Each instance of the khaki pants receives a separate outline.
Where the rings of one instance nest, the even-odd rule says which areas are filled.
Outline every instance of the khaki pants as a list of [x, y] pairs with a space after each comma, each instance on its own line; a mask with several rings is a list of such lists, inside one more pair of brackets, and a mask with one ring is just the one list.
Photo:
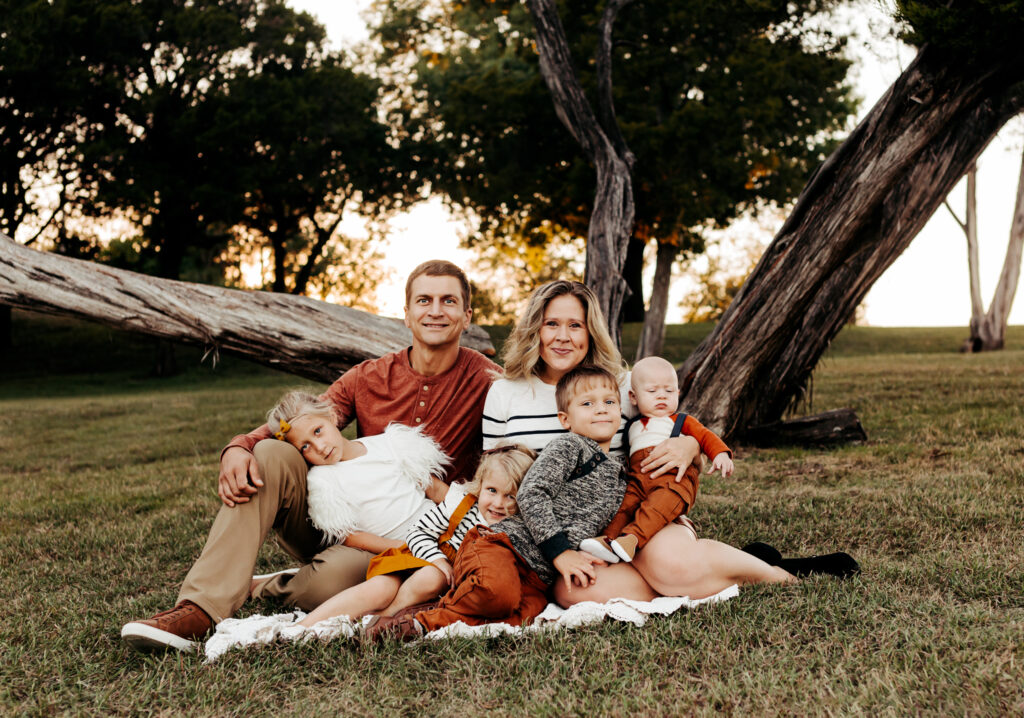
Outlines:
[[540, 614], [547, 605], [547, 586], [514, 549], [508, 535], [474, 527], [466, 535], [455, 558], [453, 585], [440, 600], [437, 608], [417, 613], [415, 618], [429, 631], [461, 621], [469, 625], [502, 622], [515, 626], [526, 624]]
[[254, 596], [279, 598], [287, 604], [310, 610], [338, 592], [363, 581], [372, 553], [339, 545], [323, 548], [323, 534], [310, 523], [307, 512], [306, 493], [307, 465], [297, 450], [286, 442], [269, 439], [257, 443], [254, 452], [264, 484], [247, 502], [233, 507], [221, 506], [200, 556], [189, 571], [180, 590], [178, 601], [189, 600], [197, 604], [217, 623], [233, 615], [247, 598], [258, 551], [272, 528], [282, 548], [303, 565], [297, 574], [277, 576], [259, 586]]
[[676, 483], [677, 470], [669, 471], [654, 479], [639, 469], [640, 465], [654, 447], [650, 447], [634, 453], [630, 458], [630, 474], [624, 499], [619, 510], [603, 533], [610, 541], [624, 534], [634, 535], [638, 540], [638, 549], [643, 547], [661, 529], [692, 508], [699, 487], [700, 467], [691, 464], [686, 470], [680, 482]]

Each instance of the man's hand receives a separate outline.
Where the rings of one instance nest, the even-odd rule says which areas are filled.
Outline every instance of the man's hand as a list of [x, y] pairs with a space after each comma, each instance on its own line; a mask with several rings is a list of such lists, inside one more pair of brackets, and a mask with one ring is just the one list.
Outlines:
[[663, 441], [655, 446], [641, 465], [641, 470], [650, 473], [650, 478], [655, 478], [670, 470], [677, 469], [676, 482], [680, 482], [687, 467], [692, 463], [702, 469], [702, 461], [700, 457], [700, 447], [696, 439], [690, 436], [678, 436]]
[[237, 504], [248, 502], [251, 496], [257, 492], [258, 488], [264, 486], [259, 474], [258, 465], [253, 455], [244, 449], [236, 446], [228, 449], [222, 454], [218, 484], [218, 493], [223, 503], [229, 507], [233, 507]]
[[553, 560], [553, 564], [564, 579], [567, 591], [571, 591], [574, 578], [580, 587], [589, 587], [596, 579], [595, 565], [607, 566], [606, 562], [588, 553], [574, 550], [566, 550]]
[[447, 586], [451, 586], [454, 579], [454, 574], [452, 564], [445, 558], [441, 558], [431, 562], [432, 565], [440, 571], [444, 575]]
[[734, 470], [734, 464], [728, 453], [723, 451], [716, 456], [709, 467], [707, 473], [711, 474], [718, 470], [723, 478], [731, 476]]

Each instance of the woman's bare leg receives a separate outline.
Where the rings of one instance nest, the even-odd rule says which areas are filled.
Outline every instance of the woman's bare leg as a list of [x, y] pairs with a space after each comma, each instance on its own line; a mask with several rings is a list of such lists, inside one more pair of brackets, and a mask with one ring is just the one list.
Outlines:
[[568, 592], [561, 578], [555, 582], [553, 591], [556, 602], [561, 606], [566, 608], [577, 603], [588, 601], [603, 603], [612, 598], [625, 598], [642, 601], [649, 601], [658, 596], [643, 578], [630, 564], [621, 563], [605, 566], [595, 566], [596, 576], [594, 583], [586, 588], [575, 586]]
[[386, 606], [393, 600], [401, 585], [401, 578], [396, 575], [379, 575], [345, 590], [335, 595], [320, 605], [303, 619], [299, 624], [308, 627], [326, 619], [341, 615], [346, 615], [353, 619], [377, 611]]
[[727, 544], [708, 539], [696, 539], [690, 530], [679, 524], [669, 524], [655, 535], [637, 555], [632, 564], [655, 591], [664, 596], [686, 596], [695, 599], [711, 596], [734, 584], [793, 582], [798, 580], [783, 569], [768, 564], [755, 557]]
[[402, 583], [393, 600], [380, 613], [386, 616], [393, 616], [402, 609], [437, 598], [447, 586], [447, 582], [443, 573], [433, 566], [424, 566], [416, 571]]

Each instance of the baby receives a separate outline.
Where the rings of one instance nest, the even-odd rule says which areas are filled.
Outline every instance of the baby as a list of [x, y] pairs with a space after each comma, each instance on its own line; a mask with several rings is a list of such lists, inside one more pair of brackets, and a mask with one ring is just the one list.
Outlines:
[[699, 468], [691, 465], [677, 481], [677, 471], [667, 472], [653, 479], [639, 467], [655, 446], [666, 439], [683, 434], [696, 438], [702, 450], [711, 460], [710, 472], [721, 471], [723, 477], [729, 477], [734, 469], [731, 452], [721, 439], [691, 416], [677, 413], [679, 393], [675, 369], [667, 360], [657, 357], [648, 357], [637, 362], [632, 371], [630, 399], [641, 415], [631, 424], [628, 432], [630, 477], [622, 506], [601, 537], [585, 539], [579, 548], [612, 563], [620, 560], [631, 562], [637, 550], [642, 547], [663, 527], [680, 517], [682, 522], [693, 530], [693, 525], [685, 515], [693, 505], [699, 484]]

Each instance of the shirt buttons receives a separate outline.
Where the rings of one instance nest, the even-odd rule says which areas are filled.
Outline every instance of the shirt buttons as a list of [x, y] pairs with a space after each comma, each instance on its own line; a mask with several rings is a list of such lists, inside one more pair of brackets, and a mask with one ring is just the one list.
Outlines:
[[422, 420], [422, 418], [420, 417], [416, 417], [415, 420], [416, 423], [420, 423]]
[[421, 407], [426, 405], [424, 401], [420, 401], [419, 404]]
[[423, 391], [428, 391], [429, 387], [426, 385], [425, 384], [422, 388]]

